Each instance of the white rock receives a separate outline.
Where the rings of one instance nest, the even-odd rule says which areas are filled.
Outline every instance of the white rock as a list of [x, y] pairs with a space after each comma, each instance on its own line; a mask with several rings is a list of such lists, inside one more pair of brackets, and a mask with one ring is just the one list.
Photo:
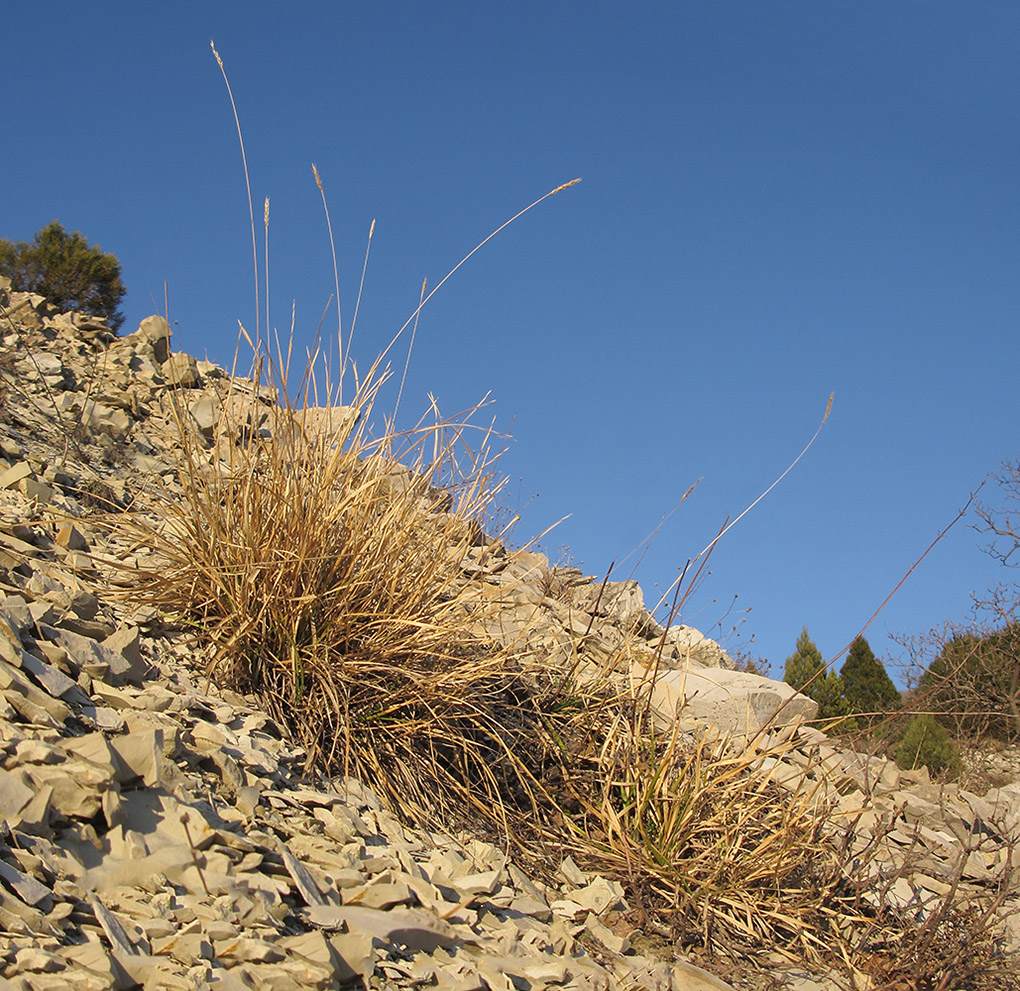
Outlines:
[[668, 727], [677, 718], [693, 721], [716, 729], [724, 735], [754, 734], [771, 722], [775, 727], [813, 719], [817, 714], [817, 703], [795, 691], [791, 686], [756, 675], [719, 668], [712, 669], [660, 671], [653, 683], [649, 684], [647, 668], [637, 667], [632, 672], [632, 682], [638, 692], [646, 693], [651, 688], [651, 704], [660, 724]]

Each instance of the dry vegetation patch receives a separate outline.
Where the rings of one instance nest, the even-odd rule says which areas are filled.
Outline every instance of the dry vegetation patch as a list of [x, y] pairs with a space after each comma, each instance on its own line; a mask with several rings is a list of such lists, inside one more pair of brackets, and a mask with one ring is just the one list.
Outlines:
[[486, 600], [479, 584], [466, 581], [460, 566], [479, 531], [478, 523], [499, 487], [486, 439], [474, 453], [464, 445], [464, 422], [438, 421], [406, 433], [368, 434], [376, 387], [363, 388], [350, 407], [295, 408], [275, 380], [276, 404], [260, 437], [249, 425], [265, 420], [256, 389], [248, 406], [224, 403], [211, 440], [203, 441], [180, 408], [180, 494], [165, 486], [154, 493], [156, 515], [134, 514], [121, 521], [135, 542], [154, 552], [139, 568], [120, 577], [130, 595], [178, 617], [212, 648], [212, 670], [223, 683], [256, 695], [307, 750], [309, 763], [331, 774], [353, 775], [371, 781], [395, 807], [416, 819], [435, 815], [505, 827], [514, 810], [531, 809], [540, 789], [533, 773], [543, 753], [536, 708], [541, 678], [522, 653], [501, 647], [483, 633]]

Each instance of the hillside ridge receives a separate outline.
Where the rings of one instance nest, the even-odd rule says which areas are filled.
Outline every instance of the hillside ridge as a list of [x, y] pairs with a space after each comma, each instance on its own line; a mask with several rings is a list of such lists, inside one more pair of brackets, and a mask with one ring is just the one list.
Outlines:
[[[274, 390], [173, 349], [167, 321], [155, 314], [124, 338], [89, 316], [55, 312], [42, 297], [12, 291], [0, 281], [0, 746], [0, 797], [6, 825], [0, 840], [0, 989], [112, 988], [412, 988], [647, 988], [698, 991], [742, 985], [740, 971], [720, 963], [732, 986], [669, 948], [669, 938], [642, 931], [622, 881], [565, 855], [544, 878], [528, 873], [504, 844], [469, 835], [410, 828], [387, 809], [368, 782], [317, 775], [284, 729], [255, 702], [204, 677], [204, 657], [175, 618], [112, 593], [110, 582], [148, 554], [107, 524], [111, 514], [145, 511], [153, 483], [174, 491], [181, 423], [216, 458], [219, 413], [233, 402], [266, 414], [242, 423], [248, 436], [270, 438], [279, 424]], [[799, 795], [805, 779], [853, 830], [845, 840], [873, 859], [877, 871], [860, 899], [873, 912], [903, 911], [958, 890], [984, 896], [1017, 861], [1014, 843], [1020, 829], [1020, 783], [1007, 784], [981, 797], [839, 745], [808, 725], [818, 707], [783, 683], [739, 671], [719, 645], [687, 625], [661, 626], [647, 609], [637, 582], [601, 582], [480, 532], [460, 564], [463, 580], [490, 587], [493, 610], [481, 619], [486, 635], [504, 644], [525, 643], [552, 668], [571, 666], [579, 679], [605, 678], [648, 705], [659, 728], [694, 739], [742, 740], [781, 748], [767, 766], [770, 785]], [[846, 986], [837, 972], [807, 974], [785, 955], [764, 955], [758, 966], [798, 991]], [[1003, 953], [1020, 947], [1020, 926], [1006, 918]], [[437, 490], [434, 511], [449, 510]]]

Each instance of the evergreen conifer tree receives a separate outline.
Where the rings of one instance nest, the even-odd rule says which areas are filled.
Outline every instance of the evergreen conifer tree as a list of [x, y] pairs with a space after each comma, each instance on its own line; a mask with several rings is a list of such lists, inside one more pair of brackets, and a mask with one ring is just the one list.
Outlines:
[[818, 719], [838, 719], [849, 714], [849, 707], [845, 698], [842, 679], [835, 671], [824, 672], [824, 663], [821, 652], [811, 640], [805, 626], [797, 640], [795, 653], [787, 657], [783, 680], [817, 702], [819, 706]]
[[823, 668], [823, 658], [816, 645], [810, 640], [807, 628], [804, 627], [796, 642], [796, 651], [786, 659], [783, 680], [799, 691]]
[[891, 711], [900, 705], [900, 694], [863, 636], [858, 636], [852, 645], [841, 672], [845, 697], [851, 713], [876, 715]]
[[120, 280], [121, 268], [116, 256], [102, 252], [98, 245], [91, 246], [79, 231], [69, 235], [55, 219], [36, 234], [31, 244], [0, 239], [0, 274], [11, 278], [13, 290], [34, 292], [44, 296], [60, 310], [78, 310], [107, 320], [111, 329], [116, 331], [125, 320], [118, 308], [127, 291]]

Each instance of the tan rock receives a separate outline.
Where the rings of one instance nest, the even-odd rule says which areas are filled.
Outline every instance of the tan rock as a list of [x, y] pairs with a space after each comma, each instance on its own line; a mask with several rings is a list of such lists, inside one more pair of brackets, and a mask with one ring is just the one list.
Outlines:
[[159, 956], [170, 956], [182, 963], [193, 964], [201, 960], [213, 960], [213, 946], [210, 940], [202, 933], [196, 933], [186, 934], [180, 933], [161, 939], [153, 940], [152, 948], [153, 954]]
[[130, 734], [111, 738], [109, 744], [118, 761], [117, 780], [122, 784], [140, 777], [145, 785], [153, 787], [163, 782], [164, 746], [162, 729], [152, 729], [145, 731], [137, 731]]
[[27, 720], [55, 728], [62, 726], [71, 714], [68, 706], [41, 689], [20, 671], [4, 660], [0, 660], [0, 689], [9, 703]]
[[587, 878], [570, 856], [564, 858], [560, 865], [559, 870], [560, 875], [570, 884], [575, 887], [581, 887], [587, 883]]
[[108, 777], [117, 777], [117, 759], [104, 733], [95, 732], [78, 737], [71, 737], [61, 740], [58, 745], [59, 749], [69, 756], [82, 758], [104, 769]]
[[62, 647], [79, 667], [110, 683], [111, 687], [125, 683], [140, 684], [149, 669], [143, 658], [136, 652], [125, 653], [89, 637], [62, 627], [52, 627], [42, 624], [39, 629], [43, 637]]
[[20, 809], [16, 816], [9, 818], [9, 822], [23, 832], [38, 835], [47, 831], [50, 814], [50, 807], [52, 796], [52, 787], [34, 788], [34, 794], [30, 801]]
[[596, 914], [592, 913], [586, 918], [585, 929], [605, 947], [614, 953], [623, 954], [628, 952], [631, 945], [628, 938], [618, 935], [601, 923]]
[[17, 484], [17, 489], [29, 500], [39, 505], [46, 505], [53, 501], [56, 492], [52, 487], [31, 476], [21, 479]]
[[732, 986], [699, 967], [686, 961], [679, 961], [672, 965], [673, 972], [676, 985], [686, 991], [734, 991]]
[[215, 941], [214, 946], [215, 958], [241, 962], [272, 963], [285, 959], [286, 954], [282, 948], [266, 940], [247, 937], [236, 937]]
[[338, 930], [345, 926], [351, 931], [398, 944], [413, 952], [429, 952], [437, 947], [455, 945], [456, 934], [452, 927], [430, 913], [420, 909], [396, 909], [384, 911], [358, 906], [310, 906], [304, 913], [312, 924], [328, 930]]
[[166, 319], [158, 315], [152, 315], [142, 320], [137, 331], [123, 339], [139, 351], [151, 353], [155, 361], [160, 365], [166, 361], [169, 355], [169, 340], [172, 334]]
[[151, 668], [141, 652], [139, 630], [134, 627], [121, 627], [102, 640], [102, 646], [118, 655], [127, 664], [121, 665], [117, 659], [104, 655], [114, 676], [122, 681], [133, 683], [140, 683], [151, 674]]
[[27, 874], [13, 867], [4, 861], [0, 859], [0, 877], [14, 892], [26, 904], [39, 908], [43, 911], [49, 911], [52, 904], [53, 896], [49, 888]]
[[49, 806], [58, 814], [64, 817], [85, 820], [92, 819], [101, 808], [103, 792], [113, 786], [113, 768], [99, 766], [83, 760], [72, 760], [60, 765], [33, 765], [28, 772], [36, 789], [50, 788]]
[[33, 474], [33, 470], [27, 461], [21, 461], [0, 473], [0, 489], [8, 489], [13, 487], [22, 480], [29, 477]]
[[503, 867], [491, 871], [471, 873], [453, 878], [452, 883], [456, 891], [463, 895], [493, 895], [500, 886], [500, 879], [503, 875]]
[[122, 991], [136, 986], [134, 981], [101, 943], [97, 935], [86, 933], [86, 942], [62, 946], [57, 952], [76, 973], [83, 973], [101, 982], [98, 986], [104, 989], [113, 988]]
[[161, 373], [172, 387], [195, 388], [201, 386], [201, 379], [196, 360], [193, 356], [180, 352], [170, 356], [161, 366]]
[[367, 935], [355, 933], [330, 934], [328, 940], [339, 962], [336, 971], [337, 977], [341, 982], [361, 978], [367, 987], [375, 966], [376, 954], [372, 937]]
[[220, 417], [219, 406], [213, 396], [204, 395], [189, 406], [190, 413], [201, 433], [208, 438], [212, 439]]
[[610, 881], [600, 876], [595, 876], [590, 882], [579, 888], [574, 889], [566, 893], [566, 898], [593, 913], [600, 915], [612, 908], [620, 907], [625, 909], [623, 886], [618, 882]]
[[787, 684], [752, 674], [719, 668], [710, 669], [662, 671], [650, 683], [648, 670], [642, 667], [632, 670], [632, 683], [638, 692], [651, 692], [651, 704], [661, 724], [668, 727], [677, 718], [688, 719], [715, 729], [725, 735], [753, 735], [768, 724], [781, 726], [813, 719], [817, 714], [817, 703], [798, 693]]
[[357, 905], [377, 909], [388, 909], [398, 905], [409, 905], [415, 903], [416, 897], [407, 883], [373, 883], [343, 890], [343, 905]]
[[86, 422], [89, 428], [99, 434], [104, 434], [110, 437], [115, 442], [125, 441], [133, 425], [132, 417], [122, 409], [115, 409], [95, 401], [87, 407], [86, 416]]

